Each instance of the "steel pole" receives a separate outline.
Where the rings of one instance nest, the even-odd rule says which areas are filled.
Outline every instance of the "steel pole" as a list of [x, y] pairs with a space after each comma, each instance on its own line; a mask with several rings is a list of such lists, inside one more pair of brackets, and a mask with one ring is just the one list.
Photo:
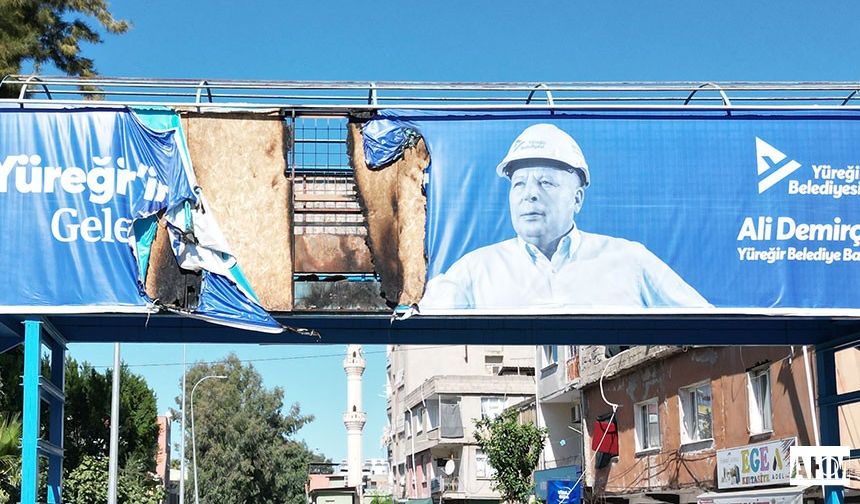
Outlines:
[[204, 381], [211, 378], [224, 379], [228, 377], [221, 375], [208, 375], [198, 380], [192, 388], [192, 391], [190, 397], [191, 419], [192, 454], [192, 461], [194, 477], [194, 488], [195, 504], [199, 504], [199, 497], [198, 480], [197, 465], [196, 448], [195, 429], [194, 412], [193, 399], [194, 393], [198, 385]]
[[117, 504], [118, 453], [119, 404], [120, 392], [120, 344], [115, 342], [114, 351], [114, 364], [113, 368], [110, 431], [109, 470], [108, 504]]
[[183, 343], [183, 363], [182, 386], [181, 421], [181, 430], [182, 434], [181, 441], [180, 471], [179, 492], [179, 504], [185, 504], [185, 498], [186, 461], [186, 385], [187, 366], [186, 361], [186, 355], [187, 345]]

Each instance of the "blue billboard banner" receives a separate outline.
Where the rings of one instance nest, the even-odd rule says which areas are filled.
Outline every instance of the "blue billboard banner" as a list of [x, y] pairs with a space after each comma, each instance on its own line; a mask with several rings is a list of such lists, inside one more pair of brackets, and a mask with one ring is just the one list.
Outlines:
[[855, 114], [816, 116], [808, 112], [777, 116], [708, 114], [591, 114], [486, 112], [481, 114], [402, 111], [383, 111], [363, 129], [369, 164], [396, 156], [398, 141], [418, 135], [424, 138], [431, 158], [425, 190], [427, 195], [426, 250], [428, 260], [426, 289], [419, 307], [422, 314], [673, 314], [860, 315], [860, 150], [860, 122]]
[[200, 309], [216, 306], [216, 313], [197, 313], [213, 319], [237, 319], [240, 326], [255, 326], [246, 320], [263, 321], [264, 330], [282, 330], [259, 306], [249, 286], [236, 285], [244, 280], [234, 259], [228, 254], [215, 224], [201, 217], [203, 201], [196, 186], [176, 114], [171, 111], [149, 111], [139, 116], [126, 109], [8, 110], [0, 110], [0, 274], [5, 286], [0, 292], [0, 313], [63, 313], [148, 312], [157, 308], [144, 292], [149, 250], [155, 235], [156, 217], [163, 211], [174, 251], [181, 267], [227, 277], [231, 282], [203, 282], [217, 287], [218, 305], [210, 303]]
[[[554, 502], [558, 504], [565, 501], [566, 498], [572, 498], [569, 504], [573, 504], [581, 498], [581, 483], [580, 477], [582, 473], [580, 465], [569, 465], [548, 469], [538, 470], [534, 471], [533, 476], [535, 482], [534, 489], [534, 494], [539, 500], [547, 503]], [[549, 493], [554, 490], [554, 497]]]
[[562, 481], [556, 480], [551, 480], [547, 482], [547, 495], [546, 504], [580, 504], [582, 497], [582, 487], [576, 481], [566, 480]]

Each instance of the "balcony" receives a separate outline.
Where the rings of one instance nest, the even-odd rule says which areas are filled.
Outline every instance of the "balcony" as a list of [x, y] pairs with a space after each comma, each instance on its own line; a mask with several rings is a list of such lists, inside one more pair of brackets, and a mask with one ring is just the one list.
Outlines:
[[361, 430], [364, 426], [366, 422], [366, 413], [353, 411], [354, 412], [348, 412], [343, 415], [343, 419], [344, 423], [348, 430]]

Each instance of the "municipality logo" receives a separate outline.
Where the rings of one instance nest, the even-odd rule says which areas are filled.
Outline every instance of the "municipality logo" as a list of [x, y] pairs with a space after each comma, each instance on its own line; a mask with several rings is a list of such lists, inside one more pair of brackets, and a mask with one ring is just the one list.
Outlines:
[[[838, 165], [825, 162], [812, 162], [805, 176], [790, 178], [784, 186], [788, 195], [804, 197], [809, 196], [822, 196], [837, 199], [847, 196], [860, 196], [860, 163]], [[775, 147], [756, 136], [756, 158], [758, 178], [758, 194], [763, 193], [795, 173], [802, 165]]]
[[758, 186], [759, 195], [767, 190], [799, 169], [803, 165], [792, 159], [788, 159], [787, 155], [774, 147], [760, 138], [756, 136], [756, 149], [757, 171], [759, 177]]

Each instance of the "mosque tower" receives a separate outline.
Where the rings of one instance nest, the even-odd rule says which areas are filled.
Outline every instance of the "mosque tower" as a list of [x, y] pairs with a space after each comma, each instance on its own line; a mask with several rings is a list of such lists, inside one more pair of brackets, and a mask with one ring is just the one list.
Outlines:
[[366, 414], [362, 409], [362, 378], [366, 365], [361, 345], [348, 345], [346, 358], [344, 360], [343, 365], [347, 378], [347, 410], [343, 417], [347, 432], [347, 486], [356, 488], [361, 493], [363, 460], [362, 455], [362, 434], [366, 421]]

